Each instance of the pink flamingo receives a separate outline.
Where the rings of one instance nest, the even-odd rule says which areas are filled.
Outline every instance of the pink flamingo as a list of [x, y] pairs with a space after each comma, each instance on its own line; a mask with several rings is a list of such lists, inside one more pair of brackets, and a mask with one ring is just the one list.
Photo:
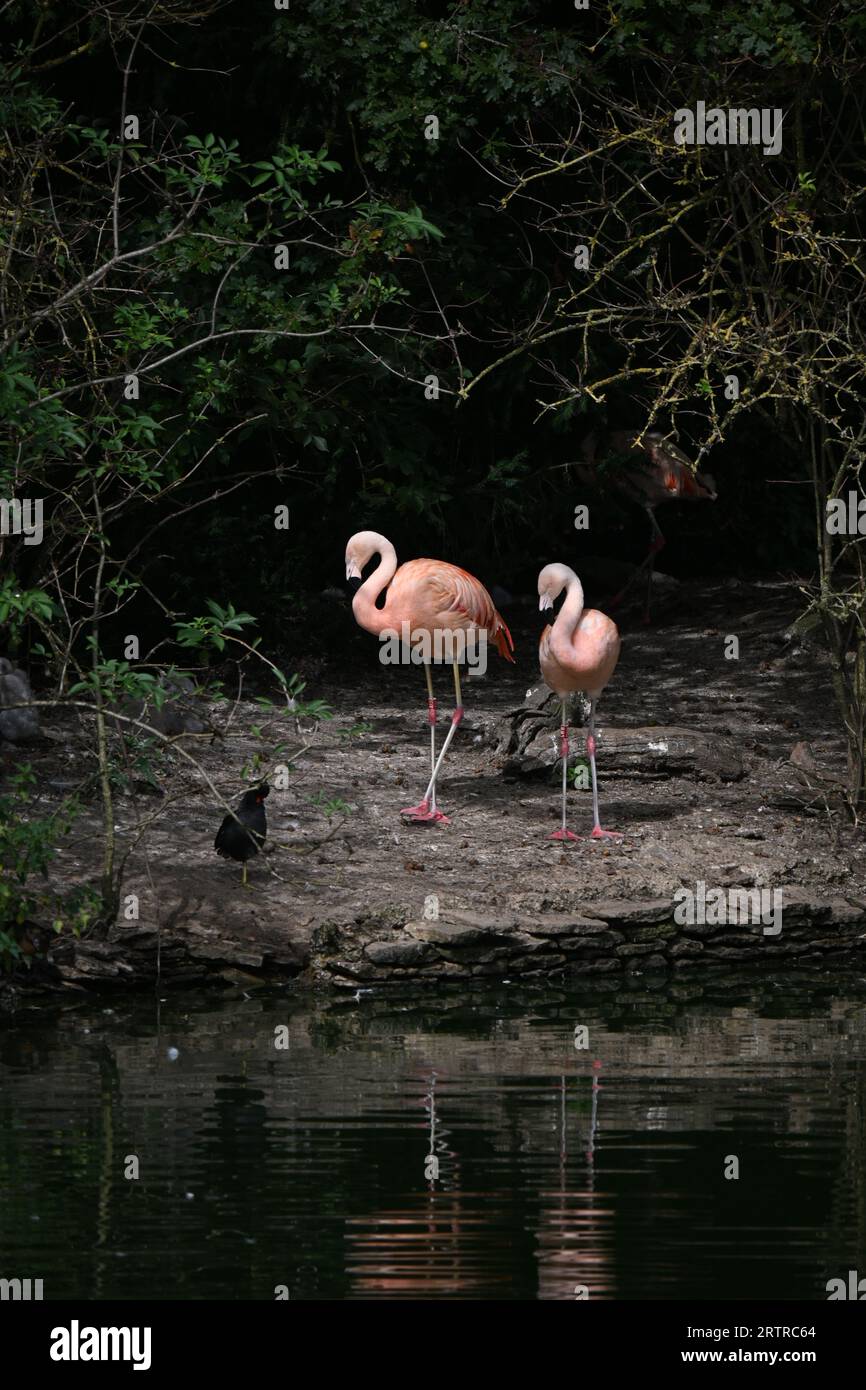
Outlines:
[[667, 543], [654, 511], [662, 503], [673, 500], [688, 501], [717, 500], [716, 483], [711, 475], [700, 473], [685, 453], [659, 430], [648, 430], [641, 435], [633, 431], [617, 430], [605, 434], [590, 433], [584, 440], [581, 447], [585, 464], [594, 469], [600, 460], [611, 454], [630, 455], [628, 464], [611, 471], [610, 477], [617, 489], [630, 500], [644, 508], [651, 524], [651, 542], [647, 555], [632, 577], [611, 603], [617, 604], [643, 571], [647, 569], [647, 584], [643, 620], [648, 623], [654, 558]]
[[541, 611], [552, 609], [556, 600], [565, 588], [566, 598], [553, 625], [545, 628], [540, 638], [539, 657], [542, 674], [548, 687], [560, 697], [562, 713], [561, 740], [562, 775], [562, 826], [549, 838], [566, 841], [580, 838], [567, 829], [566, 786], [569, 747], [567, 702], [575, 691], [584, 691], [590, 698], [590, 719], [586, 747], [591, 766], [593, 805], [593, 839], [622, 837], [600, 827], [596, 771], [595, 710], [598, 699], [614, 672], [620, 651], [620, 639], [616, 623], [599, 611], [585, 608], [583, 588], [576, 574], [567, 565], [554, 563], [543, 568], [538, 577], [539, 607]]
[[[386, 631], [409, 634], [413, 644], [421, 639], [425, 651], [461, 648], [453, 633], [484, 642], [492, 637], [501, 656], [512, 662], [513, 642], [509, 631], [486, 589], [477, 578], [456, 566], [437, 560], [422, 558], [398, 566], [394, 546], [383, 536], [369, 530], [352, 535], [346, 549], [346, 579], [359, 579], [364, 568], [375, 554], [381, 562], [353, 596], [353, 612], [360, 627], [377, 636]], [[436, 707], [429, 656], [423, 661], [427, 683], [431, 750], [431, 778], [421, 802], [400, 812], [411, 821], [449, 824], [449, 819], [436, 806], [436, 784], [442, 762], [463, 715], [458, 659], [453, 661], [455, 706], [452, 722], [437, 761], [435, 746]], [[385, 605], [377, 608], [377, 600], [387, 586]]]

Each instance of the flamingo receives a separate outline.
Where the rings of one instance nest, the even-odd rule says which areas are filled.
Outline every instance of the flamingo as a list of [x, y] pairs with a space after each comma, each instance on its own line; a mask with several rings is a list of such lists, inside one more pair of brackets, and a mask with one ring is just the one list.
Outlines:
[[[511, 634], [488, 593], [478, 579], [458, 567], [439, 560], [420, 558], [397, 567], [396, 549], [386, 537], [370, 530], [353, 534], [346, 547], [346, 579], [360, 579], [364, 567], [376, 555], [380, 562], [354, 595], [352, 607], [357, 623], [365, 630], [377, 636], [386, 631], [410, 633], [413, 642], [423, 639], [427, 653], [449, 634], [458, 633], [484, 641], [492, 637], [501, 656], [513, 663]], [[444, 757], [463, 716], [459, 663], [454, 659], [455, 708], [450, 727], [437, 760], [435, 746], [436, 704], [429, 659], [425, 659], [431, 751], [431, 778], [421, 802], [400, 812], [412, 822], [450, 824], [449, 819], [436, 806], [436, 783]], [[384, 606], [377, 608], [377, 598], [388, 588]]]
[[611, 602], [617, 605], [644, 569], [648, 570], [643, 622], [649, 622], [650, 598], [655, 557], [667, 542], [655, 515], [656, 508], [664, 502], [674, 500], [688, 501], [717, 500], [715, 479], [710, 475], [701, 473], [683, 451], [659, 430], [650, 430], [640, 434], [625, 430], [616, 430], [604, 435], [592, 432], [585, 438], [581, 447], [585, 464], [592, 468], [607, 454], [630, 454], [628, 465], [611, 472], [612, 481], [619, 491], [646, 511], [651, 524], [651, 542], [647, 555], [626, 585]]
[[596, 771], [595, 710], [598, 699], [611, 678], [617, 664], [621, 643], [616, 623], [599, 611], [585, 608], [583, 587], [576, 574], [565, 564], [553, 563], [541, 570], [538, 579], [539, 611], [552, 609], [556, 600], [565, 588], [566, 597], [554, 624], [544, 629], [539, 642], [539, 660], [544, 681], [561, 700], [562, 826], [549, 838], [564, 841], [580, 838], [567, 829], [566, 784], [569, 746], [567, 702], [575, 691], [584, 691], [590, 698], [590, 718], [586, 746], [591, 766], [593, 805], [593, 839], [622, 838], [617, 832], [603, 830], [600, 826]]

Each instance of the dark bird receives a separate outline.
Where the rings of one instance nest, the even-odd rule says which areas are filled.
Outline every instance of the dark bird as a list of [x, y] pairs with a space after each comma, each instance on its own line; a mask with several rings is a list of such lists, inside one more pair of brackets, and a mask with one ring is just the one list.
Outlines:
[[235, 812], [225, 817], [215, 838], [215, 848], [220, 856], [233, 859], [243, 864], [243, 885], [247, 887], [247, 860], [255, 856], [264, 843], [267, 831], [266, 815], [264, 801], [271, 790], [266, 782], [255, 788], [247, 791], [243, 796]]

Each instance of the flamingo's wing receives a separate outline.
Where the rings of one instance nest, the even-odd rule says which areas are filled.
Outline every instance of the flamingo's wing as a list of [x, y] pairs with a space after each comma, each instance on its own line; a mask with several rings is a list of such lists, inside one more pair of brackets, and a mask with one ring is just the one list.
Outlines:
[[676, 461], [673, 466], [676, 470], [673, 482], [667, 485], [672, 493], [678, 497], [682, 497], [693, 500], [703, 498], [714, 499], [716, 495], [714, 489], [709, 484], [706, 476]]
[[402, 570], [411, 571], [411, 579], [425, 587], [432, 608], [438, 613], [459, 615], [474, 627], [484, 631], [495, 640], [498, 652], [506, 659], [512, 661], [513, 640], [506, 624], [496, 609], [488, 592], [476, 577], [458, 567], [443, 561], [420, 559], [405, 565]]
[[509, 630], [503, 619], [496, 609], [488, 592], [478, 579], [460, 568], [451, 565], [443, 567], [449, 572], [442, 577], [443, 587], [450, 599], [449, 608], [468, 618], [475, 626], [486, 631], [495, 641], [499, 654], [512, 663], [514, 643]]

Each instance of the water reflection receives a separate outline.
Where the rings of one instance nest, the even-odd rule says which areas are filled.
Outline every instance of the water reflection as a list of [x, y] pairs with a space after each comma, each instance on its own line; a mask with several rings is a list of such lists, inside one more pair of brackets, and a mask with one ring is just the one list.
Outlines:
[[[826, 1279], [866, 1264], [864, 1081], [866, 1077], [866, 987], [847, 988], [843, 998], [792, 978], [690, 995], [682, 982], [654, 993], [509, 989], [415, 1001], [366, 995], [357, 1000], [294, 998], [291, 993], [140, 1000], [30, 1010], [5, 1021], [0, 1042], [0, 1277], [42, 1277], [47, 1298], [271, 1298], [282, 1283], [294, 1299], [575, 1299], [585, 1288], [590, 1298], [824, 1298]], [[587, 1028], [588, 1048], [575, 1048], [576, 1025]], [[274, 1046], [281, 1026], [288, 1026], [289, 1049]], [[725, 1177], [736, 1158], [740, 1178]]]

